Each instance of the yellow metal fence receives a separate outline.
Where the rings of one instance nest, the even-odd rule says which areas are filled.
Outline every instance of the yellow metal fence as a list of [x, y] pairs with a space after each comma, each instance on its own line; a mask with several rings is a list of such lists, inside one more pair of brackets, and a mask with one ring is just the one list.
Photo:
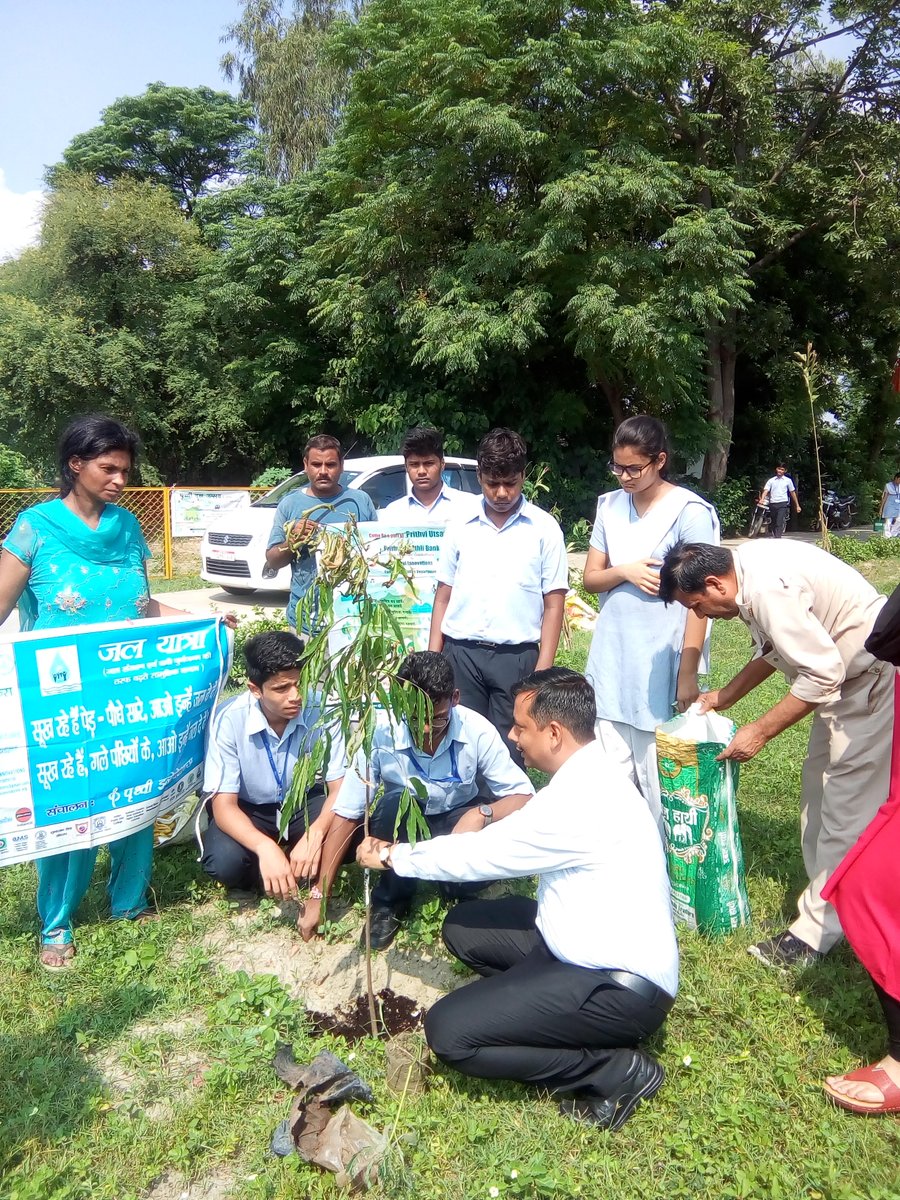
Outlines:
[[[200, 567], [199, 537], [173, 538], [171, 519], [171, 495], [176, 489], [168, 487], [133, 487], [124, 489], [119, 503], [133, 513], [140, 523], [144, 536], [152, 553], [152, 558], [148, 565], [148, 572], [151, 576], [169, 579], [182, 574], [197, 575]], [[56, 489], [42, 488], [38, 489], [0, 489], [0, 540], [5, 538], [19, 514], [32, 505], [52, 498], [59, 494]], [[265, 493], [269, 489], [220, 487], [216, 488], [193, 488], [189, 490], [203, 492], [250, 491], [254, 498]]]

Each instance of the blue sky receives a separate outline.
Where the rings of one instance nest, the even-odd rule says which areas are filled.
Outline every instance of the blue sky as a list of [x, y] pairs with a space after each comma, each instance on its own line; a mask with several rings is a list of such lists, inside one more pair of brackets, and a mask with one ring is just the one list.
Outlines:
[[0, 45], [3, 49], [0, 76], [0, 258], [14, 252], [33, 237], [44, 168], [58, 160], [74, 135], [98, 124], [101, 110], [120, 96], [138, 94], [156, 79], [170, 85], [226, 87], [217, 64], [225, 47], [219, 42], [225, 27], [241, 14], [240, 0], [0, 0]]

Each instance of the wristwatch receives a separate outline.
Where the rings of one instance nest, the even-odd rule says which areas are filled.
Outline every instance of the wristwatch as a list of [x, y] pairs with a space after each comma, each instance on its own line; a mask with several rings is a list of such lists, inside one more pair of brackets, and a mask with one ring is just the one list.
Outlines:
[[390, 858], [392, 847], [390, 844], [382, 847], [378, 855], [379, 861], [382, 867], [386, 869], [390, 867]]
[[483, 829], [490, 825], [494, 818], [494, 813], [492, 807], [486, 804], [479, 805], [478, 810], [484, 819]]

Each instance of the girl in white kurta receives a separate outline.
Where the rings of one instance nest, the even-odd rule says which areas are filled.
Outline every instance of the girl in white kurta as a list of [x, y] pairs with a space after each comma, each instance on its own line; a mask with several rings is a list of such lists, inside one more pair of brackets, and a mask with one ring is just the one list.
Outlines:
[[614, 435], [610, 468], [619, 480], [621, 490], [600, 496], [584, 576], [586, 590], [600, 594], [600, 613], [591, 644], [586, 673], [593, 686], [597, 704], [597, 736], [606, 751], [625, 767], [645, 798], [655, 818], [660, 821], [661, 805], [656, 759], [655, 728], [673, 715], [673, 704], [683, 711], [699, 696], [698, 672], [701, 668], [708, 633], [706, 620], [677, 605], [666, 606], [659, 598], [659, 568], [666, 552], [678, 541], [719, 543], [719, 523], [714, 507], [697, 494], [667, 481], [668, 450], [665, 425], [650, 416], [635, 416], [622, 423]]

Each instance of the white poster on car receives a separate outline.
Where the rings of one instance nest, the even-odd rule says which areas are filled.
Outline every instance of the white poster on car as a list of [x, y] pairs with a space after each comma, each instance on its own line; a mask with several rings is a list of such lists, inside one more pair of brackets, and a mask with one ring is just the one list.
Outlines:
[[202, 537], [217, 516], [226, 511], [248, 508], [252, 500], [249, 490], [235, 488], [218, 490], [204, 489], [172, 488], [170, 492], [170, 506], [172, 538]]

